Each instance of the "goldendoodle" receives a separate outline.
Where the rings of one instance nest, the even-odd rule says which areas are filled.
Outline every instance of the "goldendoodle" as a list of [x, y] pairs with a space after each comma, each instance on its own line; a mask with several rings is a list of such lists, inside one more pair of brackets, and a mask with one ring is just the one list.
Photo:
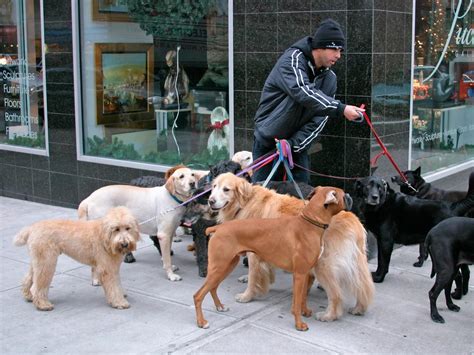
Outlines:
[[35, 305], [38, 310], [49, 311], [55, 307], [48, 299], [48, 292], [56, 267], [58, 256], [63, 253], [79, 262], [92, 267], [92, 273], [98, 275], [103, 286], [107, 301], [113, 308], [126, 309], [130, 306], [126, 299], [120, 282], [119, 269], [125, 253], [135, 250], [137, 242], [140, 238], [138, 225], [136, 220], [126, 207], [118, 207], [109, 210], [106, 216], [100, 219], [87, 221], [79, 220], [47, 220], [38, 222], [21, 230], [14, 238], [14, 245], [19, 246], [27, 244], [31, 259], [30, 268], [24, 280], [22, 292], [25, 299]]

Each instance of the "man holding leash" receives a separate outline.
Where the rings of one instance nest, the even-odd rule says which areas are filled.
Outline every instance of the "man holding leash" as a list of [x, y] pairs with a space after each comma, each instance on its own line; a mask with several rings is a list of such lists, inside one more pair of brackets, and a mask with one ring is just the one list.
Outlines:
[[[275, 146], [275, 140], [280, 140], [282, 145], [288, 143], [291, 150], [294, 163], [309, 169], [309, 161], [308, 150], [311, 144], [323, 129], [329, 118], [335, 118], [344, 117], [351, 121], [359, 119], [364, 110], [352, 105], [346, 105], [334, 99], [337, 87], [337, 78], [334, 72], [330, 69], [339, 59], [344, 48], [345, 37], [340, 26], [336, 21], [329, 19], [322, 22], [316, 31], [314, 37], [307, 36], [297, 42], [284, 52], [275, 65], [266, 80], [255, 117], [255, 124], [253, 154], [254, 160], [274, 150]], [[270, 173], [272, 166], [267, 165], [254, 172], [253, 181], [264, 181]], [[309, 172], [296, 167], [292, 171], [295, 181], [309, 183]], [[282, 180], [284, 169], [281, 165], [271, 180]]]

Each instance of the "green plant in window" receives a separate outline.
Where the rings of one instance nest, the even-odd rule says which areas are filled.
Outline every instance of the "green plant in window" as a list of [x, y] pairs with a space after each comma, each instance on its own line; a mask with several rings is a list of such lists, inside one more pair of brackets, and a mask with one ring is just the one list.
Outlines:
[[37, 138], [26, 137], [22, 136], [16, 136], [12, 139], [7, 139], [7, 144], [9, 144], [19, 146], [35, 148], [45, 148], [45, 138], [43, 134], [39, 134]]
[[159, 1], [153, 0], [127, 0], [127, 4], [130, 17], [139, 24], [141, 29], [147, 33], [161, 38], [178, 40], [184, 37], [191, 35], [195, 27], [208, 13], [210, 8], [214, 7], [216, 0], [163, 0]]
[[104, 139], [99, 138], [98, 136], [94, 136], [93, 138], [87, 137], [88, 147], [88, 154], [96, 156], [109, 157], [117, 159], [126, 160], [141, 160], [141, 156], [135, 149], [133, 144], [125, 144], [120, 140], [118, 138], [114, 138], [111, 143], [108, 142]]

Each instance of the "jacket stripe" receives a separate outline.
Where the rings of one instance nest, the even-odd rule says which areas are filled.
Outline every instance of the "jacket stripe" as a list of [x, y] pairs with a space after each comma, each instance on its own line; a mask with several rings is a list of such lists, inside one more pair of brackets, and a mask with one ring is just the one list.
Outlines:
[[323, 129], [328, 120], [328, 116], [325, 117], [325, 118], [317, 128], [304, 140], [298, 146], [294, 146], [294, 152], [296, 153], [302, 150], [314, 140]]
[[[305, 87], [300, 84], [298, 76], [297, 69], [299, 70], [297, 66], [297, 63], [298, 59], [296, 58], [295, 60], [294, 55], [297, 52], [299, 52], [299, 56], [302, 52], [296, 49], [292, 54], [291, 56], [292, 58], [291, 65], [295, 75], [297, 85], [307, 96], [312, 98], [319, 102], [325, 108], [327, 108], [327, 105], [313, 95], [312, 95], [306, 91]], [[304, 81], [302, 77], [301, 80], [304, 85]], [[296, 63], [295, 65], [295, 61], [296, 59]], [[300, 74], [301, 76], [301, 72], [300, 70]]]
[[[308, 91], [312, 93], [314, 95], [310, 95], [307, 91], [306, 92], [300, 84], [297, 77], [297, 83], [298, 85], [308, 96], [312, 97], [322, 104], [325, 108], [328, 107], [337, 108], [337, 106], [330, 105], [333, 104], [336, 102], [327, 100], [327, 98], [320, 94], [310, 89], [308, 85], [305, 85]], [[303, 70], [299, 69], [297, 64], [299, 60], [300, 55], [304, 53], [298, 50], [295, 50], [292, 54], [292, 67], [294, 67], [294, 71], [297, 69], [300, 75], [301, 79], [301, 83], [304, 84], [303, 75], [302, 77]], [[294, 66], [293, 61], [293, 56], [297, 51], [299, 52], [296, 57], [296, 66]], [[327, 102], [328, 106], [321, 101], [316, 98], [316, 96], [320, 97], [322, 99]]]

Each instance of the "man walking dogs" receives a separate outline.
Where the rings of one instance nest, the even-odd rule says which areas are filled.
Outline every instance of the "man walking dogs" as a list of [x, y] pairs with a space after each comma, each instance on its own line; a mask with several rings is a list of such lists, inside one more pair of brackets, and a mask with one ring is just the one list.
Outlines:
[[[286, 140], [291, 148], [294, 162], [309, 169], [309, 157], [307, 152], [311, 144], [323, 129], [329, 119], [343, 117], [352, 121], [360, 118], [360, 112], [365, 111], [355, 106], [346, 105], [334, 99], [337, 87], [337, 78], [334, 72], [330, 69], [339, 59], [344, 48], [345, 37], [339, 24], [330, 18], [320, 23], [313, 37], [304, 37], [284, 52], [275, 65], [267, 78], [264, 86], [255, 118], [255, 124], [253, 154], [254, 160], [275, 149], [275, 139]], [[296, 181], [309, 183], [309, 172], [295, 167], [293, 171], [293, 175]], [[257, 171], [253, 176], [254, 181], [264, 181], [271, 171], [271, 166], [267, 165]], [[281, 165], [272, 180], [282, 180], [284, 170]]]

